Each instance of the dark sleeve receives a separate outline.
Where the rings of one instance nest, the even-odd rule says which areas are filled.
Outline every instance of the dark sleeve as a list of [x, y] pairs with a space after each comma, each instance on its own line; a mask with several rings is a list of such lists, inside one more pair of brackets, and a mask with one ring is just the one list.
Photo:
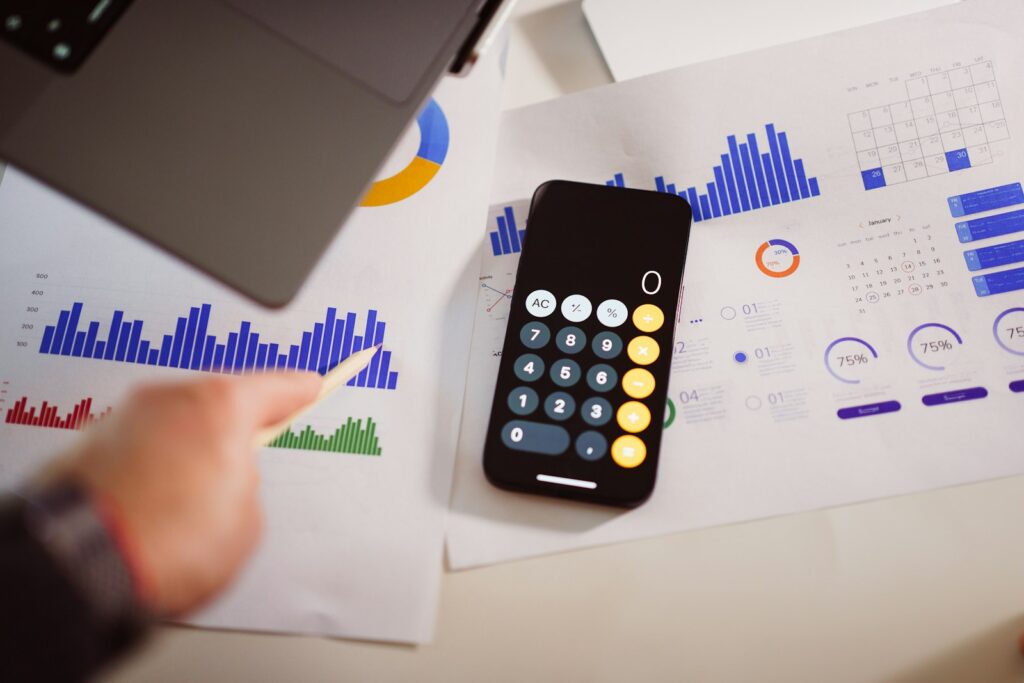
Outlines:
[[139, 639], [146, 621], [136, 601], [128, 568], [96, 511], [80, 487], [66, 483], [18, 496], [0, 499], [0, 677], [0, 681], [84, 681]]

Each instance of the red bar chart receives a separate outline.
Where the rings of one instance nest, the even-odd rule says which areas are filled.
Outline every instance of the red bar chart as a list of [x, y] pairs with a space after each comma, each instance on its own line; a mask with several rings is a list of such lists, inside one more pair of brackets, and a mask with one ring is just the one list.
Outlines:
[[81, 430], [90, 423], [104, 419], [112, 412], [110, 406], [98, 414], [93, 412], [93, 399], [89, 397], [82, 399], [69, 411], [61, 414], [61, 408], [44, 400], [38, 405], [28, 406], [29, 398], [23, 395], [13, 406], [6, 411], [5, 423], [26, 426], [71, 430]]

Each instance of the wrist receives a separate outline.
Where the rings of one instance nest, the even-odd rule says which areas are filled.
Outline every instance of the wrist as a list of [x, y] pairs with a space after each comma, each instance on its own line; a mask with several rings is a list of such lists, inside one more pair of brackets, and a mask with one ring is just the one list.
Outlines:
[[97, 618], [111, 627], [142, 623], [147, 615], [145, 596], [147, 587], [143, 572], [121, 532], [116, 511], [111, 504], [92, 495], [74, 479], [66, 478], [28, 489], [24, 494], [26, 523], [29, 530], [89, 606]]

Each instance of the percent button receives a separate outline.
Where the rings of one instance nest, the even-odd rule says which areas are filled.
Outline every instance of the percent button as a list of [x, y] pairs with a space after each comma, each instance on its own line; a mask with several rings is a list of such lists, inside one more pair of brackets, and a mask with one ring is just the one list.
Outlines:
[[628, 314], [626, 306], [621, 301], [613, 299], [604, 300], [599, 306], [597, 316], [599, 322], [606, 327], [618, 327], [626, 322]]

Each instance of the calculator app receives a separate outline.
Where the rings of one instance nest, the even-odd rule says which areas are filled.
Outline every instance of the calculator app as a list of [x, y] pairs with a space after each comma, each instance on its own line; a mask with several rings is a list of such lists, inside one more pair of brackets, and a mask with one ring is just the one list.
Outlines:
[[485, 449], [484, 468], [491, 482], [503, 488], [624, 506], [638, 505], [651, 494], [656, 477], [661, 435], [659, 417], [664, 414], [674, 330], [691, 219], [689, 205], [680, 197], [659, 193], [559, 181], [543, 184], [534, 195], [513, 297]]

